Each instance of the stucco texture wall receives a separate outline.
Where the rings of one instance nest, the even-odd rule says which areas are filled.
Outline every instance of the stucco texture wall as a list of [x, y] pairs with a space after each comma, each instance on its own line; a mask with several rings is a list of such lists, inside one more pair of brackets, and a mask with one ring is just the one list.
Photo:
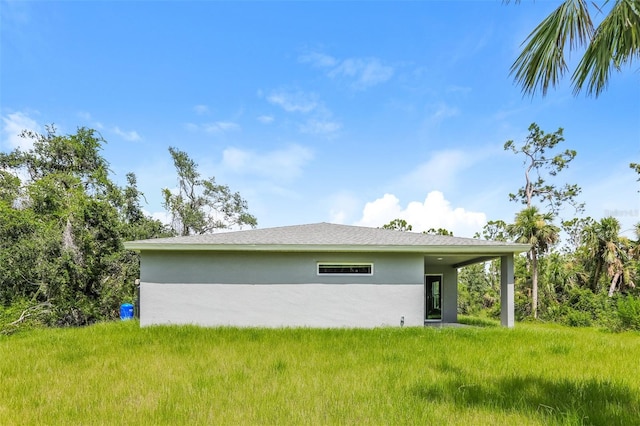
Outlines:
[[[367, 254], [321, 253], [215, 252], [195, 252], [143, 252], [141, 256], [141, 281], [159, 283], [208, 283], [231, 284], [284, 284], [317, 283], [333, 284], [348, 283], [377, 284], [423, 284], [423, 257], [417, 253], [408, 255], [376, 253]], [[317, 262], [374, 262], [374, 274], [370, 276], [317, 276]]]
[[423, 325], [423, 286], [417, 285], [321, 284], [307, 284], [291, 285], [285, 284], [261, 285], [239, 284], [165, 284], [143, 283], [141, 287], [141, 325], [164, 324], [194, 324], [206, 326], [301, 327], [359, 327], [400, 326], [402, 318], [407, 326]]
[[[352, 253], [285, 253], [181, 252], [143, 252], [141, 266], [141, 325], [164, 324], [194, 324], [208, 326], [252, 326], [275, 327], [289, 326], [320, 327], [365, 327], [388, 326], [421, 326], [424, 321], [424, 257], [419, 254]], [[339, 275], [335, 276], [317, 275], [317, 262], [373, 262], [375, 272], [370, 276]], [[425, 272], [443, 275], [443, 321], [456, 320], [457, 280], [451, 267]]]

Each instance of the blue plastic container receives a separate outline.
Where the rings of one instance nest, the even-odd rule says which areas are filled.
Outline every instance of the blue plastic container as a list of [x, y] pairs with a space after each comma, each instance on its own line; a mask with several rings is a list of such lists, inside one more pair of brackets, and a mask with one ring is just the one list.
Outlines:
[[120, 310], [120, 316], [121, 320], [130, 320], [134, 318], [134, 308], [133, 304], [127, 303], [125, 303], [121, 305]]

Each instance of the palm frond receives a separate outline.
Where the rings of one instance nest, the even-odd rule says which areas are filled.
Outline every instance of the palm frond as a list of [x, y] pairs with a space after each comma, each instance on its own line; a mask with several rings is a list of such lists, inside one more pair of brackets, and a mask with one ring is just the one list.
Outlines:
[[606, 88], [612, 69], [620, 69], [621, 65], [629, 63], [634, 59], [640, 58], [640, 2], [632, 0], [621, 0], [616, 2], [609, 13], [597, 28], [594, 35], [572, 77], [575, 95], [579, 92], [587, 81], [587, 93], [596, 97]]
[[564, 49], [568, 45], [571, 50], [579, 46], [583, 46], [588, 43], [594, 32], [593, 25], [586, 2], [582, 0], [566, 0], [538, 25], [525, 41], [525, 45], [522, 52], [511, 67], [511, 75], [515, 74], [515, 81], [521, 85], [525, 93], [534, 94], [539, 89], [544, 96], [550, 86], [556, 86], [568, 68], [565, 59]]

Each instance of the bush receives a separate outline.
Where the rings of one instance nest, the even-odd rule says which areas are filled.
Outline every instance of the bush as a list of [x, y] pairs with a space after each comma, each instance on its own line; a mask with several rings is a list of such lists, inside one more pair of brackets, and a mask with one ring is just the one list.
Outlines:
[[618, 329], [615, 306], [615, 301], [610, 298], [605, 294], [594, 294], [591, 290], [583, 288], [572, 288], [567, 292], [565, 301], [548, 306], [546, 310], [542, 313], [542, 317], [546, 320], [557, 322], [574, 327], [588, 327], [596, 325], [601, 325], [606, 327], [613, 331]]
[[578, 311], [573, 309], [569, 309], [565, 314], [562, 321], [564, 324], [574, 327], [588, 327], [592, 325], [592, 316], [589, 312]]
[[640, 330], [640, 298], [632, 296], [623, 296], [618, 299], [617, 308], [617, 314], [621, 322], [622, 329]]
[[45, 303], [38, 303], [26, 298], [20, 298], [10, 305], [0, 305], [0, 334], [12, 334], [18, 331], [42, 326], [50, 312], [50, 306]]
[[514, 308], [516, 320], [521, 321], [528, 317], [531, 313], [531, 305], [530, 300], [528, 296], [521, 292], [517, 291], [514, 297]]
[[[578, 288], [573, 288], [569, 290], [562, 321], [567, 323], [572, 322], [575, 324], [586, 323], [587, 316], [590, 320], [588, 325], [592, 325], [593, 323], [600, 322], [611, 316], [613, 312], [612, 301], [606, 294], [594, 294], [590, 289]], [[572, 313], [578, 312], [582, 314]]]

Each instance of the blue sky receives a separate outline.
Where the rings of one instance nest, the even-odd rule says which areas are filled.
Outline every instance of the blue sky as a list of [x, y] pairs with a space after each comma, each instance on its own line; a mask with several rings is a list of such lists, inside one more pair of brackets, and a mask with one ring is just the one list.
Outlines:
[[[262, 227], [319, 222], [380, 226], [399, 216], [419, 230], [444, 227], [461, 236], [472, 236], [488, 219], [511, 221], [521, 206], [507, 200], [524, 182], [523, 159], [502, 149], [507, 139], [522, 142], [532, 121], [549, 133], [564, 127], [564, 148], [576, 149], [579, 155], [555, 182], [580, 184], [588, 215], [598, 218], [614, 214], [626, 230], [640, 220], [640, 189], [628, 162], [640, 162], [640, 76], [637, 63], [611, 76], [609, 88], [598, 98], [573, 95], [568, 79], [545, 97], [524, 97], [508, 73], [523, 39], [558, 2], [527, 2], [505, 5], [502, 1], [430, 2], [306, 1], [302, 2], [38, 1], [0, 1], [0, 112], [2, 119], [0, 149], [6, 152], [25, 142], [15, 137], [21, 128], [40, 130], [54, 122], [60, 133], [73, 133], [78, 126], [95, 127], [108, 142], [103, 151], [118, 182], [124, 183], [126, 172], [134, 171], [148, 202], [146, 211], [162, 218], [161, 187], [175, 188], [176, 178], [168, 151], [171, 145], [187, 152], [198, 162], [201, 172], [241, 193]], [[569, 64], [576, 64], [580, 55], [573, 54]], [[567, 208], [561, 216], [572, 217], [574, 212]]]

